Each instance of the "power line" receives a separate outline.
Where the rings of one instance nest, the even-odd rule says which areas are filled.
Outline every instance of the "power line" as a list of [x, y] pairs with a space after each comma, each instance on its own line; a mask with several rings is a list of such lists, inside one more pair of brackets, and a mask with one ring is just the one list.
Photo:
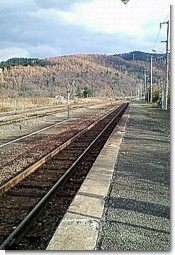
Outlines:
[[158, 37], [160, 33], [161, 28], [159, 26], [159, 30], [155, 40], [154, 44], [152, 48], [154, 51], [155, 44], [157, 43]]
[[[159, 27], [158, 34], [157, 35], [154, 43], [152, 49], [155, 50], [155, 46], [157, 42], [159, 35], [160, 35], [161, 27]], [[168, 13], [165, 18], [163, 22], [165, 22], [168, 18], [169, 17], [169, 13]], [[164, 48], [164, 50], [165, 50], [165, 49]]]
[[169, 12], [166, 17], [163, 22], [164, 22], [168, 19], [169, 15]]

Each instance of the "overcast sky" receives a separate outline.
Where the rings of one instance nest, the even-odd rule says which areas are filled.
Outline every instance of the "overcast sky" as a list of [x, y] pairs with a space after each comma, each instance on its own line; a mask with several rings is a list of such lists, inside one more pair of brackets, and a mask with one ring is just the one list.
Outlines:
[[153, 48], [160, 51], [165, 50], [165, 43], [160, 43], [161, 40], [166, 40], [166, 24], [159, 29], [160, 22], [167, 21], [170, 17], [170, 8], [171, 0], [130, 0], [126, 5], [120, 0], [7, 0], [0, 0], [0, 61], [15, 57], [34, 57], [43, 58], [80, 53], [110, 54], [123, 53], [138, 50], [146, 52], [151, 52]]

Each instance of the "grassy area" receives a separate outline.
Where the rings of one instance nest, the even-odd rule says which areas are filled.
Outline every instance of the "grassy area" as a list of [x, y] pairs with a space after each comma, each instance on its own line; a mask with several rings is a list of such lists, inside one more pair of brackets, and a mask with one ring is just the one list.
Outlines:
[[[0, 99], [0, 112], [16, 111], [30, 109], [43, 107], [47, 107], [63, 105], [67, 105], [67, 100], [66, 98], [62, 99], [56, 98], [41, 98], [37, 97], [35, 98], [14, 98]], [[87, 106], [93, 104], [108, 103], [108, 104], [113, 102], [114, 103], [121, 100], [120, 98], [116, 100], [117, 99], [112, 98], [100, 97], [90, 97], [88, 98], [78, 98], [70, 99], [70, 104], [78, 104]]]
[[8, 98], [6, 99], [0, 99], [0, 112], [3, 112], [21, 110], [30, 109], [40, 107], [47, 107], [52, 106], [59, 105], [63, 103], [61, 100], [54, 98]]

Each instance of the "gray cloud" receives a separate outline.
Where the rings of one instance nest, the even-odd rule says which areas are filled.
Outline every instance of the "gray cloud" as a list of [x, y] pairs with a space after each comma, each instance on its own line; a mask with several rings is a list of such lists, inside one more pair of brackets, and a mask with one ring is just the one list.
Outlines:
[[47, 0], [15, 0], [11, 1], [1, 0], [0, 7], [0, 60], [6, 59], [12, 56], [23, 57], [36, 57], [43, 58], [53, 56], [64, 55], [78, 53], [97, 53], [112, 54], [136, 50], [142, 50], [146, 51], [151, 50], [151, 43], [152, 45], [156, 34], [150, 36], [150, 39], [145, 38], [141, 41], [137, 41], [136, 37], [122, 33], [107, 34], [88, 30], [81, 24], [66, 23], [61, 14], [62, 11], [69, 11], [76, 2], [90, 3], [92, 0]]
[[[66, 10], [70, 9], [72, 5], [78, 2], [82, 2], [79, 0], [80, 1], [74, 0], [35, 0], [36, 5], [40, 8], [44, 9], [55, 8], [53, 9], [57, 8], [62, 10]], [[92, 2], [92, 0], [83, 0], [83, 4], [84, 3], [88, 2], [86, 3]]]

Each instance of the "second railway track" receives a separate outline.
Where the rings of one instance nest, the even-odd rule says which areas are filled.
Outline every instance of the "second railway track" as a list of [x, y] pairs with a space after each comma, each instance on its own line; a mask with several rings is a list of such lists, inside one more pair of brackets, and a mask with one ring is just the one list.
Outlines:
[[61, 144], [76, 134], [108, 112], [112, 110], [112, 107], [116, 107], [121, 104], [115, 102], [115, 104], [110, 104], [102, 105], [100, 104], [95, 107], [87, 107], [79, 109], [72, 110], [71, 118], [63, 121], [65, 114], [58, 115], [52, 116], [50, 121], [43, 118], [42, 122], [34, 121], [30, 121], [26, 123], [24, 129], [20, 130], [16, 124], [4, 126], [5, 127], [1, 128], [0, 137], [0, 186], [8, 180], [22, 171], [32, 164], [36, 162], [45, 155], [56, 148]]
[[[127, 107], [129, 103], [124, 103], [94, 124], [89, 126], [86, 130], [82, 131], [68, 142], [64, 144], [59, 148], [47, 156], [36, 165], [28, 176], [19, 180], [17, 176], [15, 181], [6, 189], [0, 187], [1, 193], [5, 190], [9, 190], [0, 196], [0, 249], [27, 250], [39, 250], [46, 249], [48, 243], [71, 202], [89, 171], [92, 165], [105, 143], [111, 133]], [[11, 188], [14, 184], [15, 186]]]

